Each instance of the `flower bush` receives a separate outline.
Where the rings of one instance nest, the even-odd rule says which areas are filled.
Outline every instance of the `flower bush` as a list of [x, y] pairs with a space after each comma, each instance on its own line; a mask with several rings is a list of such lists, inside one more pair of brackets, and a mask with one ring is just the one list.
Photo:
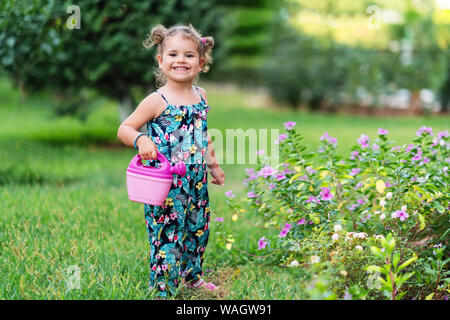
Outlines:
[[[247, 176], [244, 181], [247, 196], [244, 201], [239, 201], [230, 190], [226, 194], [228, 204], [234, 218], [243, 212], [256, 212], [261, 220], [256, 224], [277, 229], [275, 234], [267, 234], [260, 238], [257, 244], [257, 256], [266, 256], [268, 263], [276, 262], [285, 267], [301, 267], [309, 270], [311, 283], [308, 288], [311, 298], [364, 299], [431, 298], [445, 300], [450, 290], [450, 281], [446, 267], [448, 252], [445, 245], [450, 231], [449, 216], [449, 177], [450, 147], [448, 130], [434, 134], [432, 128], [422, 127], [417, 130], [415, 139], [408, 145], [397, 145], [388, 139], [389, 131], [379, 127], [376, 140], [371, 141], [367, 135], [361, 134], [345, 159], [336, 153], [338, 139], [325, 132], [320, 138], [320, 147], [314, 152], [307, 152], [300, 133], [295, 129], [295, 122], [284, 122], [286, 132], [280, 135], [277, 142], [280, 148], [280, 165], [275, 168], [269, 165], [269, 160], [260, 150], [256, 169], [246, 169]], [[428, 262], [436, 248], [432, 246], [443, 246], [440, 263], [433, 261], [435, 268]], [[231, 250], [231, 230], [222, 229], [223, 243]], [[388, 243], [395, 244], [385, 256], [379, 242], [385, 243], [389, 236]], [[321, 294], [324, 283], [328, 284]]]

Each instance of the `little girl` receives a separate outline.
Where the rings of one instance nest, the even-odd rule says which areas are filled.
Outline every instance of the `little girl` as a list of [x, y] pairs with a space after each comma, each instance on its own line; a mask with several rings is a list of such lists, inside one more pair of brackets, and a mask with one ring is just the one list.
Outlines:
[[[212, 60], [210, 53], [214, 43], [213, 37], [203, 37], [191, 26], [177, 25], [167, 29], [161, 25], [156, 25], [151, 31], [143, 45], [147, 48], [157, 45], [157, 61], [160, 69], [156, 72], [158, 89], [142, 100], [135, 110], [118, 128], [118, 138], [125, 144], [137, 148], [143, 160], [151, 160], [146, 165], [156, 165], [157, 150], [164, 155], [172, 164], [182, 161], [186, 164], [187, 172], [184, 177], [174, 177], [174, 181], [164, 205], [159, 206], [144, 204], [145, 216], [150, 245], [150, 276], [149, 287], [157, 289], [157, 297], [166, 297], [175, 294], [180, 284], [186, 283], [190, 287], [207, 290], [217, 290], [218, 287], [211, 283], [206, 283], [202, 277], [203, 255], [209, 238], [210, 207], [207, 186], [207, 165], [212, 176], [212, 184], [224, 185], [225, 176], [216, 159], [211, 139], [207, 131], [207, 113], [210, 108], [207, 103], [207, 95], [205, 90], [193, 85], [200, 71], [208, 72], [208, 65]], [[147, 133], [142, 133], [138, 131], [146, 123]]]

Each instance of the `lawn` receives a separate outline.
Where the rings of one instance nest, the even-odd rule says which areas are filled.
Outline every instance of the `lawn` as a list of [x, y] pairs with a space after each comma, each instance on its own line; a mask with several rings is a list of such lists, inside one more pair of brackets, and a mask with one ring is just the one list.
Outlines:
[[[152, 295], [148, 289], [148, 242], [144, 219], [143, 205], [129, 201], [126, 194], [125, 171], [135, 151], [129, 147], [120, 147], [115, 134], [119, 124], [117, 108], [114, 102], [100, 98], [93, 102], [94, 110], [85, 123], [70, 117], [59, 118], [53, 117], [47, 94], [30, 97], [22, 105], [19, 92], [4, 79], [0, 78], [0, 209], [2, 217], [0, 221], [0, 299], [151, 299]], [[222, 164], [226, 175], [225, 187], [210, 185], [209, 190], [213, 218], [223, 217], [227, 225], [233, 228], [235, 239], [234, 246], [230, 251], [220, 246], [214, 233], [216, 225], [211, 222], [211, 235], [205, 257], [204, 268], [206, 279], [221, 285], [222, 290], [216, 294], [200, 293], [185, 289], [177, 299], [305, 299], [305, 285], [302, 270], [262, 264], [259, 259], [235, 250], [240, 248], [257, 255], [257, 238], [272, 236], [251, 224], [253, 212], [241, 217], [237, 222], [232, 222], [226, 206], [224, 192], [230, 189], [241, 198], [246, 165]], [[362, 132], [375, 139], [378, 127], [388, 129], [391, 137], [399, 144], [410, 143], [417, 129], [423, 125], [430, 126], [437, 131], [448, 129], [449, 118], [436, 116], [417, 118], [367, 118], [336, 114], [330, 115], [250, 106], [247, 98], [252, 95], [242, 90], [223, 90], [213, 84], [201, 84], [208, 92], [209, 103], [213, 106], [208, 117], [209, 128], [219, 130], [225, 134], [225, 129], [279, 129], [283, 132], [283, 122], [294, 121], [304, 136], [306, 147], [315, 150], [324, 131], [337, 138], [339, 154], [346, 156]], [[70, 289], [73, 270], [80, 272], [80, 288]]]

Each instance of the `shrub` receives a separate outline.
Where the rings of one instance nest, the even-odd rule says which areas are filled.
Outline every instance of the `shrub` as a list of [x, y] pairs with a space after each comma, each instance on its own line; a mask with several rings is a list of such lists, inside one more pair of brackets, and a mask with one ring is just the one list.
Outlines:
[[[258, 249], [273, 260], [275, 252], [279, 263], [285, 266], [310, 268], [312, 274], [320, 275], [322, 280], [313, 280], [314, 283], [328, 283], [333, 292], [323, 297], [366, 298], [400, 298], [404, 295], [421, 298], [419, 294], [420, 280], [405, 263], [414, 255], [418, 262], [433, 251], [433, 244], [442, 246], [450, 229], [448, 214], [450, 193], [448, 183], [448, 167], [450, 160], [449, 130], [434, 135], [432, 129], [424, 126], [417, 130], [415, 138], [410, 145], [397, 146], [388, 138], [389, 132], [381, 127], [378, 131], [378, 138], [372, 141], [364, 134], [360, 135], [347, 160], [336, 154], [337, 139], [325, 132], [320, 139], [321, 143], [317, 151], [307, 153], [302, 142], [302, 136], [295, 128], [295, 122], [285, 122], [286, 133], [279, 136], [281, 164], [276, 168], [269, 166], [267, 158], [259, 157], [257, 169], [247, 169], [246, 187], [247, 197], [243, 202], [237, 201], [230, 190], [226, 194], [228, 204], [234, 215], [245, 211], [244, 207], [258, 213], [262, 220], [256, 224], [278, 228], [279, 234], [262, 237], [258, 242]], [[388, 277], [395, 276], [398, 289], [402, 284], [406, 291], [399, 295], [395, 288], [389, 291], [389, 279], [385, 278], [384, 288], [372, 284], [380, 279], [366, 272], [376, 270], [387, 272]], [[449, 284], [441, 262], [441, 274], [432, 278], [437, 281], [435, 295], [442, 297]], [[377, 248], [379, 241], [386, 243], [395, 244], [386, 256]], [[392, 270], [383, 270], [376, 266], [381, 257], [386, 264], [392, 263]], [[231, 230], [222, 229], [222, 239], [230, 239]], [[407, 276], [402, 276], [400, 271], [407, 272]], [[314, 297], [321, 296], [315, 291]], [[448, 256], [444, 249], [443, 255]]]

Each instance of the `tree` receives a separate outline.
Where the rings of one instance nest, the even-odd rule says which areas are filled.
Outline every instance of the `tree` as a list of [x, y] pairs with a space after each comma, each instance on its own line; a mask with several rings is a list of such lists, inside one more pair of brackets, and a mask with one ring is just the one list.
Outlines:
[[15, 80], [18, 85], [32, 91], [47, 89], [57, 93], [63, 105], [73, 105], [65, 112], [74, 113], [87, 101], [83, 101], [83, 90], [89, 88], [120, 102], [120, 113], [122, 120], [137, 106], [132, 95], [133, 90], [145, 91], [153, 87], [153, 73], [155, 49], [146, 51], [142, 43], [152, 26], [159, 23], [169, 26], [179, 23], [191, 23], [204, 35], [216, 33], [221, 14], [220, 1], [184, 0], [121, 1], [117, 0], [79, 0], [74, 7], [71, 1], [35, 0], [22, 1], [4, 0], [0, 6], [0, 10], [3, 14], [0, 21], [0, 61], [5, 69]]

